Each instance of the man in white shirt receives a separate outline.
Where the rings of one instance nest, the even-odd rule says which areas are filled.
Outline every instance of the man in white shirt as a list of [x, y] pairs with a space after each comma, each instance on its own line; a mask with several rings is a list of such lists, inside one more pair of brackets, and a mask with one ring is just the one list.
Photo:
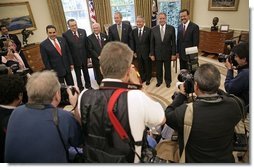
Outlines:
[[[104, 76], [101, 86], [99, 90], [84, 90], [81, 94], [79, 100], [79, 105], [81, 113], [83, 127], [85, 128], [83, 133], [85, 136], [85, 146], [89, 146], [84, 151], [85, 155], [87, 155], [89, 161], [98, 163], [101, 162], [117, 162], [112, 160], [112, 158], [105, 159], [104, 154], [114, 155], [116, 153], [120, 153], [124, 156], [124, 160], [118, 160], [118, 162], [141, 162], [130, 148], [129, 145], [121, 140], [113, 127], [107, 128], [110, 123], [107, 113], [108, 101], [114, 91], [120, 88], [129, 88], [127, 92], [121, 94], [118, 98], [117, 103], [117, 107], [114, 113], [131, 140], [134, 142], [142, 141], [144, 131], [146, 126], [154, 127], [165, 123], [165, 116], [164, 111], [161, 105], [153, 100], [141, 90], [137, 89], [141, 87], [137, 73], [133, 65], [131, 64], [133, 56], [132, 50], [125, 44], [118, 42], [109, 42], [104, 47], [101, 53], [100, 58], [101, 69]], [[141, 155], [141, 146], [135, 144], [134, 148], [138, 155]]]
[[47, 25], [46, 30], [48, 36], [40, 45], [40, 50], [41, 56], [46, 70], [54, 70], [57, 74], [60, 83], [65, 83], [70, 86], [70, 85], [74, 85], [74, 82], [72, 76], [71, 71], [74, 67], [73, 64], [73, 60], [69, 51], [69, 49], [64, 38], [60, 37], [57, 37], [57, 32], [56, 27], [52, 25]]
[[150, 56], [149, 58], [150, 50], [150, 43], [151, 33], [151, 29], [145, 26], [145, 21], [143, 16], [137, 16], [136, 22], [137, 24], [137, 28], [134, 29], [131, 34], [131, 47], [134, 52], [134, 56], [137, 58], [138, 64], [138, 69], [141, 76], [141, 78], [142, 82], [146, 82], [146, 85], [149, 85], [150, 83], [152, 71], [152, 64]]
[[188, 58], [185, 52], [185, 48], [196, 46], [200, 45], [199, 44], [199, 26], [194, 23], [190, 21], [190, 14], [188, 10], [186, 9], [184, 9], [180, 11], [180, 17], [182, 24], [179, 25], [178, 28], [177, 43], [176, 56], [179, 57], [180, 61], [180, 69], [188, 69]]

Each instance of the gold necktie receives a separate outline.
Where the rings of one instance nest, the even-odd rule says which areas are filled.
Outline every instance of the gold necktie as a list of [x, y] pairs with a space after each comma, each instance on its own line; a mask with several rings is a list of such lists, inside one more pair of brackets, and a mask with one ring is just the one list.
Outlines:
[[122, 34], [122, 30], [121, 25], [118, 25], [117, 29], [118, 27], [118, 33], [120, 41], [121, 41]]

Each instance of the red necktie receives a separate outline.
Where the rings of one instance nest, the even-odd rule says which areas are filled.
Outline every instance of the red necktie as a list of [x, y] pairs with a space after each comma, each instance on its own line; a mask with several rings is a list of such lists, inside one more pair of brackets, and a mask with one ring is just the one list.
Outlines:
[[61, 48], [60, 47], [56, 41], [56, 39], [52, 40], [54, 41], [54, 45], [59, 54], [62, 56]]

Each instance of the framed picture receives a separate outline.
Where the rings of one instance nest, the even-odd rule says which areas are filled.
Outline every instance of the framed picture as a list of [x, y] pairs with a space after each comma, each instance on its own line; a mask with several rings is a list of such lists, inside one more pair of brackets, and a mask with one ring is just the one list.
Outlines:
[[229, 30], [229, 25], [220, 25], [220, 31], [223, 32], [228, 32]]
[[6, 25], [10, 33], [13, 34], [21, 33], [22, 30], [26, 28], [28, 30], [35, 30], [36, 28], [35, 22], [33, 16], [29, 3], [30, 2], [19, 2], [15, 3], [0, 3], [0, 25]]
[[238, 10], [239, 0], [209, 0], [208, 9], [210, 11], [236, 11]]

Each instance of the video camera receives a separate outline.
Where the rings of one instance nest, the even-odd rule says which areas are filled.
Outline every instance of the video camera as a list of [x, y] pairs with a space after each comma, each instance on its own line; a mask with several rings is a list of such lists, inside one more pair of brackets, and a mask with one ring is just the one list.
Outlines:
[[226, 62], [227, 58], [229, 62], [230, 63], [234, 65], [232, 66], [237, 66], [238, 64], [235, 60], [235, 56], [236, 56], [234, 52], [231, 51], [236, 44], [236, 41], [234, 40], [225, 40], [225, 42], [224, 42], [227, 47], [229, 50], [230, 54], [226, 55], [228, 54], [219, 53], [218, 57], [218, 61], [221, 62]]
[[78, 92], [74, 86], [68, 86], [63, 83], [61, 83], [61, 90], [60, 88], [61, 92], [61, 100], [60, 105], [70, 105], [69, 98], [69, 96], [67, 92], [67, 88], [71, 88], [70, 89], [73, 95], [76, 93], [78, 93]]

